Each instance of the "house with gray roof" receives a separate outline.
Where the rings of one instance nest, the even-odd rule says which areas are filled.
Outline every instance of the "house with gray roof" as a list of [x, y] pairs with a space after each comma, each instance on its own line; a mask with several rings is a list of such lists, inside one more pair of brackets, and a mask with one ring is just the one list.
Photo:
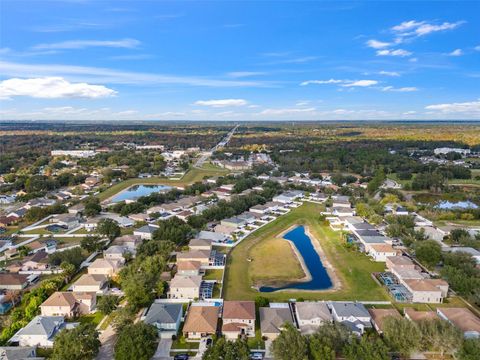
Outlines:
[[178, 332], [183, 314], [183, 308], [182, 304], [178, 303], [154, 303], [150, 307], [142, 319], [145, 323], [152, 325], [156, 328], [160, 337], [165, 338], [171, 338], [172, 335], [176, 335]]
[[262, 336], [266, 337], [270, 340], [274, 340], [280, 334], [283, 327], [285, 323], [293, 323], [292, 313], [288, 307], [260, 307], [259, 310], [260, 320], [260, 324]]
[[37, 316], [23, 328], [18, 331], [9, 341], [9, 343], [18, 343], [19, 346], [30, 346], [53, 347], [54, 339], [57, 334], [62, 330], [66, 328], [69, 329], [76, 327], [79, 323], [66, 323], [63, 316]]
[[296, 302], [295, 304], [297, 320], [300, 329], [303, 334], [311, 334], [315, 332], [318, 328], [320, 326], [325, 323], [329, 323], [333, 322], [333, 317], [326, 303], [324, 302]]
[[158, 225], [148, 224], [134, 230], [133, 235], [135, 235], [140, 236], [142, 240], [151, 240], [153, 236], [153, 233], [158, 229]]
[[200, 239], [209, 240], [212, 242], [223, 242], [227, 240], [228, 238], [228, 236], [224, 234], [210, 231], [201, 231], [197, 234], [196, 238]]
[[334, 321], [338, 322], [344, 325], [348, 328], [354, 333], [358, 335], [362, 335], [365, 329], [372, 327], [371, 320], [371, 315], [363, 304], [356, 302], [332, 302], [330, 305], [330, 309], [332, 313]]
[[3, 360], [42, 360], [45, 358], [36, 356], [36, 347], [32, 346], [21, 347], [17, 346], [5, 346], [0, 348], [0, 359]]

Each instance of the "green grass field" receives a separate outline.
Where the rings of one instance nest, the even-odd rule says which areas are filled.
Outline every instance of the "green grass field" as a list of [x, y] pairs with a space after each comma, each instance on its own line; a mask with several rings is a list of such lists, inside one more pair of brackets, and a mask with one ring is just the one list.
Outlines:
[[162, 185], [179, 186], [183, 187], [202, 180], [205, 177], [211, 177], [225, 175], [230, 171], [216, 167], [209, 163], [200, 168], [192, 168], [179, 180], [171, 180], [166, 178], [156, 177], [141, 179], [137, 178], [133, 179], [129, 179], [114, 185], [98, 195], [98, 198], [103, 201], [113, 196], [119, 192], [133, 185], [144, 184], [155, 184]]
[[[276, 301], [283, 301], [293, 298], [302, 298], [310, 300], [389, 300], [387, 293], [371, 276], [371, 272], [378, 272], [384, 270], [384, 264], [371, 261], [367, 256], [353, 250], [346, 249], [342, 243], [341, 234], [333, 231], [326, 225], [320, 221], [320, 215], [321, 205], [310, 203], [306, 203], [272, 222], [245, 239], [231, 251], [228, 258], [223, 295], [226, 300], [241, 300], [254, 299], [257, 295], [262, 295]], [[337, 290], [315, 291], [282, 291], [271, 293], [261, 293], [252, 288], [252, 279], [257, 275], [253, 273], [251, 263], [247, 260], [258, 253], [256, 248], [265, 240], [273, 238], [294, 224], [303, 224], [308, 225], [311, 232], [319, 242], [328, 260], [333, 267], [341, 283], [341, 288]], [[275, 258], [279, 264], [283, 263], [283, 258]], [[271, 256], [267, 251], [264, 256]], [[256, 261], [263, 261], [260, 257]]]
[[209, 269], [207, 270], [206, 270], [205, 274], [203, 277], [204, 280], [216, 280], [220, 282], [221, 282], [223, 274], [223, 270], [219, 269]]

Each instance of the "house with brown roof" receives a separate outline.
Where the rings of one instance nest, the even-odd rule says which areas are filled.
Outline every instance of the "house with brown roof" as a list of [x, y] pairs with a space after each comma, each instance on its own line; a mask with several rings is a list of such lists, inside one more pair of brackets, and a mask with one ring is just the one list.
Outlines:
[[184, 275], [188, 276], [195, 275], [200, 275], [201, 263], [198, 261], [180, 261], [177, 265], [177, 273], [180, 275]]
[[55, 292], [45, 301], [40, 306], [42, 316], [62, 316], [72, 318], [77, 316], [91, 313], [94, 309], [96, 305], [96, 292]]
[[190, 240], [189, 245], [190, 250], [194, 251], [195, 250], [206, 250], [211, 251], [212, 246], [212, 242], [208, 240], [204, 239], [195, 238]]
[[395, 318], [400, 319], [401, 315], [397, 310], [392, 308], [393, 309], [369, 309], [368, 312], [370, 313], [372, 322], [375, 328], [380, 335], [383, 331], [385, 323], [385, 320], [389, 318]]
[[27, 287], [29, 282], [28, 283], [27, 277], [26, 275], [16, 274], [4, 273], [0, 273], [0, 289], [11, 290], [22, 290]]
[[177, 257], [177, 262], [186, 261], [199, 261], [203, 266], [207, 266], [209, 265], [211, 252], [210, 250], [194, 250], [186, 252], [178, 253], [176, 257]]
[[415, 322], [418, 322], [426, 320], [432, 320], [439, 319], [439, 317], [435, 311], [417, 311], [416, 309], [408, 307], [404, 309], [405, 318]]
[[182, 275], [176, 274], [170, 283], [169, 297], [173, 299], [190, 299], [188, 300], [198, 299], [200, 296], [200, 288], [202, 280], [202, 276], [198, 275]]
[[47, 253], [43, 250], [41, 250], [30, 256], [24, 259], [22, 263], [22, 271], [43, 270], [47, 270], [49, 266], [48, 261], [48, 257]]
[[465, 308], [437, 308], [437, 314], [443, 319], [448, 321], [463, 332], [465, 338], [480, 338], [480, 318], [475, 315], [469, 309]]
[[270, 340], [274, 340], [280, 334], [283, 327], [287, 322], [293, 324], [293, 320], [291, 312], [288, 307], [259, 307], [260, 324], [262, 336], [266, 337]]
[[72, 288], [73, 292], [95, 292], [99, 294], [103, 293], [107, 286], [108, 280], [107, 276], [100, 274], [84, 274], [73, 284]]
[[224, 301], [223, 306], [223, 313], [222, 317], [223, 321], [222, 332], [227, 339], [234, 340], [240, 336], [255, 337], [255, 303], [252, 301]]
[[386, 267], [389, 271], [390, 270], [394, 267], [413, 270], [415, 269], [415, 265], [412, 260], [405, 256], [392, 256], [386, 258]]
[[91, 263], [88, 267], [88, 274], [95, 274], [100, 275], [98, 274], [104, 275], [109, 277], [113, 277], [117, 275], [124, 263], [123, 259], [110, 259], [100, 258]]
[[193, 339], [200, 339], [200, 338], [215, 334], [217, 330], [218, 321], [220, 312], [220, 308], [217, 306], [199, 306], [193, 305], [189, 308], [183, 328], [183, 332], [184, 336]]
[[417, 303], [441, 303], [448, 293], [448, 284], [446, 281], [439, 279], [423, 279], [419, 280], [413, 279], [405, 279], [407, 280], [400, 279], [401, 282], [407, 289], [412, 295], [412, 302]]

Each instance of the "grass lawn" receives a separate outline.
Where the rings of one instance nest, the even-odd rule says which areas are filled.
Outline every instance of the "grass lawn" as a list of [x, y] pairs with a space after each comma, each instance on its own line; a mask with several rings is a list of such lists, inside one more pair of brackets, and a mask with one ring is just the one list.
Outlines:
[[[371, 276], [372, 272], [384, 271], [384, 264], [371, 261], [366, 255], [344, 248], [340, 233], [332, 231], [329, 226], [320, 221], [319, 211], [324, 207], [318, 204], [306, 203], [301, 206], [261, 228], [245, 239], [231, 251], [228, 257], [223, 295], [226, 300], [244, 300], [253, 299], [257, 296], [261, 295], [276, 301], [283, 301], [293, 298], [303, 298], [307, 300], [390, 300], [385, 290], [375, 282]], [[273, 238], [294, 224], [306, 224], [323, 249], [330, 264], [336, 269], [336, 273], [341, 283], [341, 288], [337, 290], [317, 291], [281, 291], [270, 293], [261, 293], [252, 288], [252, 280], [257, 274], [253, 273], [252, 263], [246, 260], [258, 253], [255, 248], [267, 240]], [[275, 258], [282, 265], [285, 259]], [[269, 253], [264, 253], [264, 257], [272, 257]], [[262, 263], [268, 259], [257, 259]]]
[[171, 180], [166, 178], [156, 177], [141, 179], [139, 178], [131, 179], [115, 184], [97, 196], [102, 201], [103, 201], [111, 197], [121, 191], [133, 185], [142, 184], [158, 184], [176, 186], [184, 186], [189, 185], [195, 182], [203, 180], [204, 176], [210, 177], [224, 175], [228, 173], [228, 170], [216, 167], [211, 164], [206, 164], [201, 168], [192, 168], [179, 180]]
[[50, 231], [49, 231], [44, 228], [40, 228], [38, 229], [34, 229], [25, 231], [21, 231], [23, 232], [23, 234], [41, 235], [50, 235], [54, 233]]
[[223, 273], [223, 270], [219, 269], [209, 269], [207, 270], [206, 270], [205, 274], [203, 277], [204, 280], [216, 280], [220, 282], [221, 282]]
[[178, 336], [176, 340], [174, 340], [172, 344], [171, 349], [175, 349], [194, 350], [198, 350], [200, 342], [188, 342], [183, 335], [183, 334]]
[[253, 284], [257, 286], [266, 285], [272, 286], [284, 284], [288, 282], [303, 278], [305, 274], [298, 259], [289, 242], [279, 237], [272, 237], [264, 240], [260, 243], [253, 247], [250, 253], [251, 261], [249, 268]]
[[99, 324], [104, 317], [105, 316], [102, 312], [98, 311], [97, 312], [90, 314], [84, 315], [80, 317], [79, 317], [78, 321], [82, 324], [86, 323], [90, 323], [96, 326]]

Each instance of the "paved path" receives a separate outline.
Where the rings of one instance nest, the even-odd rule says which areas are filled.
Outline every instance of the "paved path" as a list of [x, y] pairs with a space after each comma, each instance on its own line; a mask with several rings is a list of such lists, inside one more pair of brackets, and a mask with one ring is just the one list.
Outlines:
[[203, 153], [199, 159], [195, 162], [194, 167], [199, 168], [201, 168], [203, 165], [219, 147], [222, 147], [228, 144], [228, 143], [238, 127], [238, 125], [236, 125], [221, 141], [210, 150]]
[[116, 336], [115, 332], [112, 326], [109, 325], [105, 330], [100, 333], [99, 339], [101, 343], [101, 347], [100, 348], [99, 353], [96, 358], [96, 360], [110, 360], [114, 359], [114, 347]]
[[170, 339], [160, 339], [156, 352], [153, 358], [153, 359], [158, 360], [169, 360], [171, 359], [170, 354], [170, 349], [172, 345], [172, 340]]

